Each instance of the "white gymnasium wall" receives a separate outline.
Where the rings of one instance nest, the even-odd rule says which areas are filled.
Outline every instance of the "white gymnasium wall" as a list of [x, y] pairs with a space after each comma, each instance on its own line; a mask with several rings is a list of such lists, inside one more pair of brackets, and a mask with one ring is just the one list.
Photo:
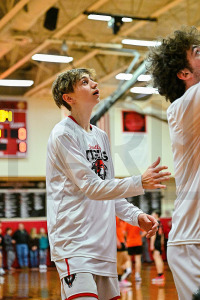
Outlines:
[[[142, 174], [150, 164], [160, 156], [161, 158], [161, 164], [166, 165], [174, 177], [173, 160], [169, 133], [168, 124], [153, 117], [147, 116], [147, 135], [140, 141], [139, 148], [139, 152], [135, 151], [135, 149], [131, 150], [131, 142], [124, 143], [128, 137], [130, 141], [135, 138], [129, 135], [133, 133], [124, 133], [122, 130], [122, 110], [129, 110], [133, 109], [134, 105], [125, 105], [125, 103], [119, 102], [111, 108], [109, 112], [110, 122], [110, 135], [111, 149], [114, 165], [116, 177], [124, 177]], [[174, 201], [176, 197], [175, 183], [173, 177], [169, 182], [165, 182], [167, 188], [162, 191], [163, 195], [161, 210], [162, 217], [171, 217], [174, 207]], [[135, 139], [138, 139], [137, 135]]]
[[172, 174], [173, 177], [174, 175], [173, 159], [172, 152], [171, 143], [170, 139], [169, 132], [168, 124], [165, 122], [152, 117], [147, 117], [148, 127], [148, 144], [150, 163], [152, 163], [159, 155], [161, 158], [161, 164], [163, 165], [167, 165], [169, 170]]
[[[4, 159], [0, 159], [0, 177], [41, 177], [45, 176], [46, 152], [47, 143], [49, 135], [51, 131], [55, 124], [61, 120], [61, 113], [54, 103], [53, 99], [30, 98], [24, 99], [23, 100], [27, 101], [28, 106], [27, 121], [28, 143], [28, 153], [27, 158], [13, 159], [14, 158]], [[12, 100], [19, 99], [21, 98], [12, 98]]]
[[[161, 163], [168, 166], [170, 172], [174, 175], [173, 167], [173, 163], [170, 138], [169, 135], [168, 124], [153, 117], [147, 116], [147, 133], [142, 137], [139, 140], [137, 134], [136, 136], [139, 149], [131, 149], [131, 143], [134, 139], [131, 133], [123, 133], [122, 128], [122, 118], [121, 114], [122, 110], [126, 110], [123, 105], [120, 107], [119, 103], [111, 108], [109, 112], [110, 120], [110, 135], [111, 149], [115, 170], [115, 177], [124, 177], [143, 173], [150, 164], [160, 156], [161, 158]], [[127, 110], [131, 110], [130, 107]]]

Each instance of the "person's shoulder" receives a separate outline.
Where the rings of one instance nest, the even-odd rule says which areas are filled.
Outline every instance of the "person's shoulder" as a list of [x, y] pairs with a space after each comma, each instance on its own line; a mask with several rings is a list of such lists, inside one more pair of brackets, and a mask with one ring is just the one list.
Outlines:
[[54, 126], [54, 127], [51, 132], [50, 137], [51, 140], [55, 140], [64, 135], [73, 137], [75, 134], [74, 125], [70, 118], [66, 117], [66, 118], [62, 120]]
[[179, 106], [182, 101], [184, 97], [186, 92], [182, 95], [182, 96], [173, 101], [170, 105], [167, 110], [167, 115], [168, 115], [175, 110], [177, 106]]
[[103, 130], [94, 125], [92, 125], [92, 130], [97, 131], [102, 135], [107, 137], [107, 133]]
[[192, 100], [195, 95], [200, 94], [200, 82], [196, 83], [198, 84], [193, 85], [185, 91], [185, 92], [182, 96], [178, 98], [169, 106], [167, 110], [167, 114], [168, 116], [173, 112], [177, 110], [181, 107], [183, 103], [188, 103]]
[[196, 83], [196, 84], [191, 86], [185, 93], [186, 96], [188, 92], [189, 95], [189, 93], [196, 94], [196, 92], [200, 92], [200, 82]]
[[65, 130], [70, 129], [71, 125], [70, 127], [70, 118], [67, 117], [65, 118], [59, 122], [53, 127], [52, 132], [52, 133], [56, 134], [54, 133], [58, 133], [58, 134], [63, 132]]
[[187, 102], [191, 100], [197, 95], [199, 96], [200, 90], [200, 82], [197, 82], [199, 83], [193, 85], [185, 91], [185, 92], [178, 100], [177, 98], [177, 103], [181, 103], [181, 102], [185, 101]]

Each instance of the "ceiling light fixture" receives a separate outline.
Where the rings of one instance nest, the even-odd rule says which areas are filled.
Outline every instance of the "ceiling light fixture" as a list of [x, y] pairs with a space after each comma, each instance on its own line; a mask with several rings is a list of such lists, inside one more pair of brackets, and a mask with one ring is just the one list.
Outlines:
[[[89, 14], [88, 17], [88, 19], [92, 20], [101, 21], [106, 21], [108, 22], [113, 18], [109, 15], [105, 15], [93, 14]], [[134, 21], [133, 20], [133, 19], [129, 17], [121, 17], [122, 22], [126, 23]]]
[[48, 62], [59, 63], [68, 63], [74, 60], [72, 59], [74, 58], [67, 56], [58, 55], [42, 54], [36, 54], [32, 56], [32, 59], [38, 61]]
[[158, 93], [157, 89], [150, 87], [134, 87], [130, 89], [131, 94], [132, 93], [145, 94], [158, 94]]
[[0, 79], [0, 86], [6, 86], [21, 87], [29, 87], [33, 85], [34, 83], [34, 81], [30, 80], [22, 80], [6, 79]]
[[161, 44], [161, 42], [157, 41], [151, 41], [143, 40], [127, 39], [123, 39], [122, 42], [122, 44], [131, 45], [138, 46], [153, 47], [157, 46]]
[[[103, 17], [103, 16], [107, 18], [117, 18], [115, 17], [121, 18], [123, 22], [130, 22], [134, 20], [139, 21], [145, 21], [156, 22], [157, 20], [157, 18], [147, 17], [128, 16], [126, 15], [118, 15], [107, 13], [102, 13], [90, 11], [84, 11], [83, 14], [88, 15], [88, 19], [98, 20], [98, 18]], [[100, 19], [100, 21], [109, 21], [110, 19], [106, 20], [108, 19], [102, 20], [104, 19]], [[95, 19], [93, 19], [94, 17]], [[96, 15], [96, 18], [95, 17]]]
[[92, 20], [103, 21], [107, 21], [107, 22], [111, 20], [111, 16], [107, 15], [103, 15], [93, 14], [89, 14], [88, 17], [88, 19]]
[[132, 74], [124, 73], [120, 73], [118, 74], [114, 77], [118, 80], [128, 80], [132, 79], [133, 75]]
[[149, 81], [153, 78], [150, 76], [152, 75], [142, 74], [138, 76], [137, 80], [140, 81]]
[[145, 17], [128, 16], [122, 15], [118, 15], [103, 13], [94, 12], [90, 11], [84, 11], [83, 13], [88, 16], [88, 19], [100, 21], [107, 21], [108, 23], [108, 27], [112, 28], [113, 32], [113, 34], [117, 34], [121, 27], [125, 22], [139, 21], [153, 21], [153, 22], [157, 21], [157, 18]]
[[123, 17], [122, 20], [124, 22], [128, 22], [126, 23], [131, 22], [134, 20], [132, 18], [128, 17]]

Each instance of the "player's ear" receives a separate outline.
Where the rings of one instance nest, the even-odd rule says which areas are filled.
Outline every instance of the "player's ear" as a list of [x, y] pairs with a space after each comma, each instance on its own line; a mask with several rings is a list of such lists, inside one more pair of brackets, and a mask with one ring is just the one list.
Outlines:
[[70, 94], [63, 94], [62, 99], [63, 97], [63, 101], [67, 102], [70, 106], [71, 105], [74, 99], [73, 98], [68, 95]]
[[191, 78], [193, 74], [192, 74], [190, 70], [186, 68], [185, 68], [181, 70], [177, 73], [177, 77], [182, 80], [185, 81], [186, 81]]

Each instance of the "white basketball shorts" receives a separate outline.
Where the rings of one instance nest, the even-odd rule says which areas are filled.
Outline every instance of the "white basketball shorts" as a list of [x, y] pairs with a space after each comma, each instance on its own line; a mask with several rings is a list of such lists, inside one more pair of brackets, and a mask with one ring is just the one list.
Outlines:
[[88, 273], [78, 273], [76, 274], [72, 274], [65, 277], [61, 279], [61, 292], [62, 300], [69, 300], [86, 297], [87, 299], [112, 300], [120, 299], [120, 293], [118, 285], [118, 279], [114, 277], [101, 276]]
[[174, 279], [179, 298], [179, 300], [192, 300], [192, 294], [195, 293], [200, 286], [200, 244], [186, 244], [184, 245], [173, 245], [168, 246], [167, 251], [167, 257], [170, 269], [171, 269]]

